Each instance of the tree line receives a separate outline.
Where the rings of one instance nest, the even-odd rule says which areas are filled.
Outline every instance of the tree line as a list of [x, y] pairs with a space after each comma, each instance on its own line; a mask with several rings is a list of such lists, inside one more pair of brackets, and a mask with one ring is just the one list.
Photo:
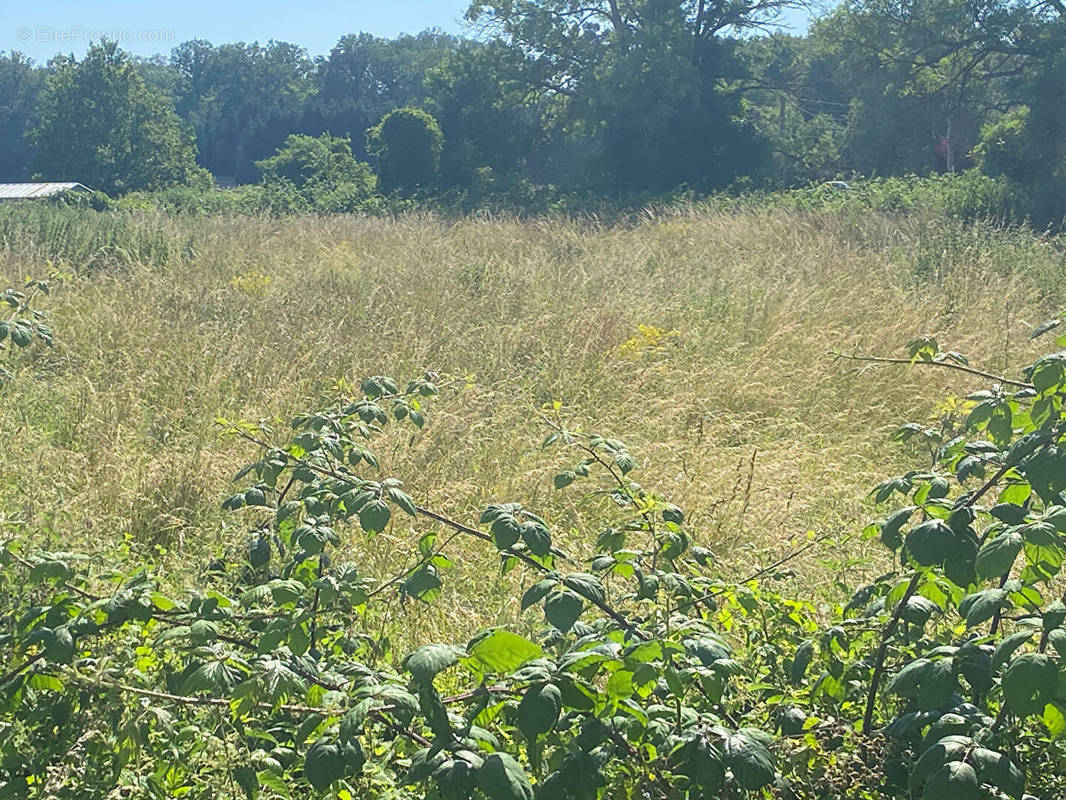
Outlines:
[[61, 55], [40, 66], [18, 53], [0, 54], [0, 180], [74, 179], [111, 194], [181, 185], [210, 187], [212, 175], [242, 183], [271, 182], [303, 194], [311, 205], [343, 209], [372, 195], [411, 197], [526, 195], [543, 188], [616, 197], [651, 196], [680, 188], [705, 193], [732, 186], [786, 186], [852, 176], [919, 174], [976, 169], [1011, 181], [1026, 199], [1025, 214], [1044, 223], [1066, 214], [1066, 120], [1060, 99], [1066, 92], [1066, 7], [1058, 0], [847, 0], [813, 22], [806, 35], [788, 35], [777, 23], [799, 0], [501, 0], [470, 5], [468, 37], [432, 31], [388, 40], [363, 33], [343, 36], [327, 56], [313, 57], [298, 44], [184, 42], [165, 57], [137, 58], [106, 42], [93, 46], [82, 60]]

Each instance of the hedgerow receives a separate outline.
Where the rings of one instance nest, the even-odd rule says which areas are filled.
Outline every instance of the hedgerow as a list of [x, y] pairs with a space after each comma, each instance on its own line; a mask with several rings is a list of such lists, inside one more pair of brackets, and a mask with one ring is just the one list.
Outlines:
[[[387, 429], [430, 425], [432, 405], [448, 402], [450, 383], [431, 372], [403, 384], [381, 375], [294, 419], [285, 431], [242, 420], [219, 422], [250, 454], [224, 506], [248, 533], [206, 567], [199, 583], [177, 591], [146, 565], [29, 548], [17, 535], [1, 545], [0, 797], [421, 797], [450, 799], [838, 797], [1062, 797], [1066, 725], [1066, 614], [1059, 575], [1066, 555], [1066, 353], [1051, 352], [1014, 378], [991, 375], [927, 337], [911, 343], [909, 359], [847, 356], [965, 372], [989, 382], [933, 424], [907, 424], [895, 436], [921, 463], [873, 488], [872, 498], [885, 515], [863, 531], [893, 553], [894, 568], [829, 609], [780, 593], [778, 578], [819, 536], [740, 582], [721, 579], [713, 553], [694, 545], [685, 511], [636, 478], [638, 459], [619, 438], [583, 432], [552, 416], [543, 446], [568, 452], [570, 467], [554, 475], [554, 488], [598, 498], [596, 556], [579, 564], [558, 546], [552, 522], [517, 501], [489, 505], [477, 519], [454, 519], [410, 496], [399, 478], [380, 475], [374, 443]], [[501, 572], [522, 574], [521, 625], [487, 628], [466, 642], [427, 642], [410, 653], [394, 653], [391, 643], [410, 603], [432, 603], [444, 593], [463, 539], [496, 553]], [[3, 294], [12, 313], [0, 326], [0, 343], [21, 350], [52, 334], [33, 304], [49, 284], [35, 281], [29, 291]], [[403, 570], [384, 576], [341, 555], [397, 545], [401, 531], [415, 531]], [[1033, 336], [1052, 334], [1066, 316], [1041, 326]]]

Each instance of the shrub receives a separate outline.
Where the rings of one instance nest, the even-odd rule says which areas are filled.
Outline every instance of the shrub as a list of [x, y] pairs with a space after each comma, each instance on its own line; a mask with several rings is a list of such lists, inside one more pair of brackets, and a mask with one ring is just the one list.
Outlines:
[[387, 192], [397, 191], [403, 194], [410, 194], [421, 188], [431, 188], [436, 182], [444, 141], [443, 134], [437, 121], [429, 114], [421, 109], [406, 107], [391, 111], [383, 117], [379, 124], [367, 131], [368, 152], [376, 159], [383, 190]]
[[377, 179], [367, 165], [357, 161], [352, 152], [350, 140], [325, 134], [318, 137], [291, 134], [274, 156], [256, 163], [263, 176], [263, 184], [269, 187], [280, 186], [293, 188], [313, 207], [325, 211], [354, 210], [374, 194]]

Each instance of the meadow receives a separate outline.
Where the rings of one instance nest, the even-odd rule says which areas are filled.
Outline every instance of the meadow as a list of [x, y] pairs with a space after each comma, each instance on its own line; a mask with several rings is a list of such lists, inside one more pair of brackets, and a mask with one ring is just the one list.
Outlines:
[[[1021, 230], [1006, 232], [932, 216], [847, 213], [662, 211], [612, 225], [558, 218], [445, 220], [415, 215], [393, 219], [121, 216], [89, 211], [23, 209], [6, 217], [0, 275], [5, 286], [58, 269], [71, 274], [46, 301], [56, 332], [55, 346], [28, 356], [0, 406], [0, 435], [5, 443], [0, 502], [5, 527], [48, 548], [113, 554], [125, 547], [130, 560], [157, 563], [180, 585], [243, 541], [239, 524], [219, 509], [233, 475], [255, 449], [219, 433], [217, 418], [269, 421], [277, 427], [367, 375], [384, 374], [405, 380], [432, 369], [450, 384], [412, 447], [396, 438], [383, 453], [382, 474], [401, 477], [414, 497], [459, 519], [473, 519], [487, 503], [520, 500], [557, 522], [574, 554], [590, 556], [597, 531], [583, 521], [584, 496], [551, 491], [559, 459], [538, 447], [555, 415], [572, 428], [625, 438], [657, 491], [686, 508], [696, 542], [717, 554], [723, 574], [737, 576], [772, 560], [811, 532], [834, 535], [798, 565], [804, 594], [834, 596], [831, 584], [887, 566], [855, 537], [871, 510], [865, 493], [913, 453], [889, 440], [898, 423], [929, 420], [947, 397], [966, 394], [980, 379], [898, 367], [870, 368], [829, 357], [829, 351], [900, 356], [909, 340], [927, 334], [992, 370], [1010, 372], [1032, 359], [1029, 331], [1062, 304], [1066, 262], [1059, 243]], [[435, 608], [411, 615], [412, 636], [434, 631], [466, 635], [484, 622], [513, 620], [518, 609], [488, 561], [474, 559]], [[425, 527], [390, 529], [401, 554]], [[360, 556], [388, 560], [393, 548], [376, 546]]]
[[[206, 217], [40, 206], [0, 208], [0, 285], [52, 275], [47, 292], [11, 299], [0, 401], [0, 640], [0, 797], [371, 798], [378, 800], [694, 800], [698, 798], [1059, 798], [1066, 737], [1066, 607], [1058, 597], [1066, 554], [1066, 359], [1045, 341], [1030, 334], [1066, 305], [1063, 239], [928, 211], [888, 212], [834, 202], [830, 207], [673, 206], [618, 218], [393, 216]], [[55, 343], [32, 341], [33, 309], [45, 310]]]

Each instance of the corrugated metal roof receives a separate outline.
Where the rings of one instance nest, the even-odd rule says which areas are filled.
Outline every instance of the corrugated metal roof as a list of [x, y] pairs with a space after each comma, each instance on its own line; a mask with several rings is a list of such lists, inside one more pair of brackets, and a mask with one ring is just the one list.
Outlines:
[[0, 200], [27, 199], [45, 197], [66, 191], [75, 190], [81, 190], [90, 191], [84, 185], [74, 182], [47, 182], [45, 183], [0, 183]]

